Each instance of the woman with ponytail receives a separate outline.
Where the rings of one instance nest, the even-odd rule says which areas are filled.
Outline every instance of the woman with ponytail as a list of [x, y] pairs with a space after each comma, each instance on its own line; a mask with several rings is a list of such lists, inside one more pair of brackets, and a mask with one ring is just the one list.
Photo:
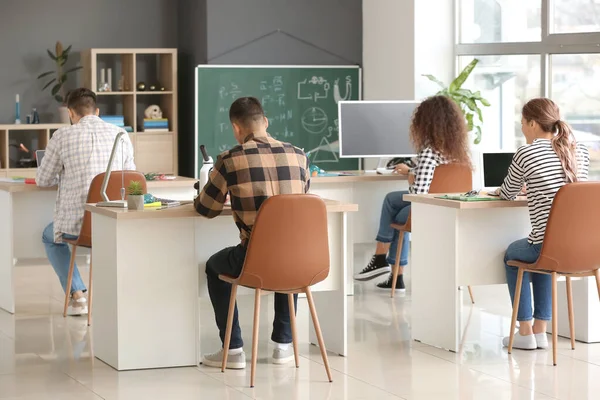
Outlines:
[[[521, 125], [527, 143], [516, 151], [507, 175], [499, 191], [502, 198], [513, 201], [526, 183], [527, 197], [532, 230], [528, 238], [514, 242], [508, 248], [505, 255], [505, 264], [507, 280], [510, 296], [514, 305], [514, 299], [518, 268], [506, 265], [507, 260], [517, 260], [529, 263], [535, 262], [539, 257], [544, 237], [547, 222], [554, 197], [560, 188], [566, 184], [579, 181], [587, 180], [589, 165], [589, 153], [586, 147], [576, 142], [570, 126], [561, 120], [558, 106], [551, 99], [539, 98], [530, 101], [523, 107]], [[551, 318], [551, 275], [531, 274], [526, 272], [524, 276], [518, 313], [519, 331], [515, 336], [513, 347], [528, 350], [548, 347], [546, 332], [547, 323]], [[534, 309], [532, 314], [532, 300], [530, 282], [533, 287]], [[508, 346], [509, 337], [503, 339], [503, 346]]]

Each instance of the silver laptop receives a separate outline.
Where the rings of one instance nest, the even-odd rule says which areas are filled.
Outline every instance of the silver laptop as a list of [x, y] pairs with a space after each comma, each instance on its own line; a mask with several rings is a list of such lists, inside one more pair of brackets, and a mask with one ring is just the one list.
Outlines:
[[39, 168], [41, 165], [42, 164], [42, 160], [45, 154], [45, 150], [38, 150], [34, 153], [36, 154], [37, 167]]

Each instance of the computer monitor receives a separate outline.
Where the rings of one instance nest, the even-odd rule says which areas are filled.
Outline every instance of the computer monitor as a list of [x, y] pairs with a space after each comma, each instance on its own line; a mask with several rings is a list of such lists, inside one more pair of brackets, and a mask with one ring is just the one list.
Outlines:
[[37, 167], [39, 168], [42, 164], [42, 160], [45, 154], [45, 150], [38, 150], [35, 152], [36, 156]]
[[481, 152], [481, 165], [483, 188], [497, 188], [502, 185], [506, 176], [514, 154], [512, 151], [497, 151], [493, 152]]
[[413, 113], [420, 102], [416, 101], [340, 101], [338, 105], [340, 158], [399, 157], [410, 157], [415, 155], [415, 151], [410, 140], [410, 126]]

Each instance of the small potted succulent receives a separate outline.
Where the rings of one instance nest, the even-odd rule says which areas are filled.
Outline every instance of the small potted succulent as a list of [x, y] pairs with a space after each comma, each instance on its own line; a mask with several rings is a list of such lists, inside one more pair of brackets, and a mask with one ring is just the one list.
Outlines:
[[137, 181], [131, 181], [127, 189], [128, 196], [127, 197], [127, 204], [129, 210], [144, 210], [144, 193], [143, 188], [141, 182]]

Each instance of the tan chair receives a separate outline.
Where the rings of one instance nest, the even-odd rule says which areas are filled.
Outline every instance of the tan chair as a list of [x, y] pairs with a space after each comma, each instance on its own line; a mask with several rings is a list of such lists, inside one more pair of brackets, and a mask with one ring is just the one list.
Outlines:
[[[464, 164], [445, 164], [436, 167], [429, 191], [430, 194], [453, 193], [465, 193], [472, 190], [472, 170], [470, 165]], [[392, 282], [391, 297], [394, 298], [396, 284], [399, 272], [400, 255], [403, 242], [404, 232], [411, 232], [411, 216], [410, 213], [406, 223], [402, 225], [398, 224], [391, 224], [390, 226], [399, 232], [399, 239], [396, 254], [396, 260], [392, 270], [393, 277]], [[470, 285], [468, 288], [472, 303], [475, 303]]]
[[[78, 238], [74, 240], [63, 239], [64, 242], [72, 245], [72, 251], [65, 295], [63, 316], [66, 317], [70, 295], [77, 247], [89, 248], [91, 253], [92, 244], [91, 227], [91, 213], [85, 210], [82, 226]], [[142, 173], [135, 171], [125, 171], [123, 179], [121, 171], [112, 171], [107, 187], [106, 194], [110, 200], [117, 200], [121, 199], [122, 178], [126, 189], [131, 181], [139, 181], [142, 185], [143, 192], [146, 193], [146, 181], [145, 177]], [[88, 191], [86, 203], [97, 203], [103, 200], [101, 196], [101, 187], [104, 179], [105, 173], [101, 173], [93, 178]], [[88, 299], [88, 326], [90, 325], [92, 312], [92, 263], [90, 257], [89, 276]]]
[[524, 272], [543, 274], [549, 274], [552, 278], [552, 327], [553, 365], [557, 366], [557, 276], [566, 276], [566, 285], [571, 343], [571, 348], [575, 349], [575, 337], [571, 278], [595, 276], [600, 297], [600, 248], [597, 230], [600, 225], [600, 209], [598, 205], [598, 199], [600, 195], [600, 182], [583, 182], [565, 185], [559, 190], [554, 199], [546, 229], [545, 236], [540, 255], [537, 261], [533, 263], [526, 263], [513, 260], [507, 261], [508, 266], [519, 267], [514, 300], [508, 354], [512, 352], [513, 343]]
[[222, 373], [226, 367], [236, 300], [237, 287], [242, 286], [255, 289], [254, 319], [250, 386], [254, 387], [258, 342], [260, 299], [261, 292], [265, 291], [288, 294], [290, 318], [296, 367], [299, 367], [295, 313], [293, 295], [299, 293], [305, 293], [309, 306], [323, 361], [329, 381], [332, 381], [328, 359], [310, 287], [324, 280], [328, 276], [330, 267], [326, 205], [320, 197], [307, 194], [298, 195], [280, 195], [271, 197], [262, 204], [256, 219], [249, 242], [244, 265], [239, 277], [219, 275], [220, 279], [232, 284], [232, 288], [223, 350]]

